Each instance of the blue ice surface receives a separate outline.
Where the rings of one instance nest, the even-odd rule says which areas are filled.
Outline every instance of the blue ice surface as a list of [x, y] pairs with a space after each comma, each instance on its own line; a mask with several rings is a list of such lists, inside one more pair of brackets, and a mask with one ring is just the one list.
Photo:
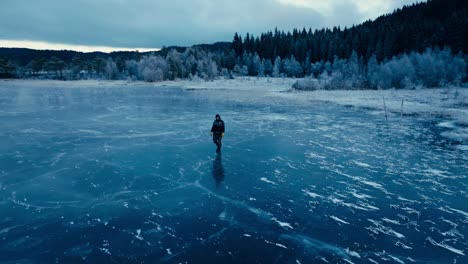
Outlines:
[[[0, 88], [0, 263], [118, 263], [125, 262], [172, 263], [468, 263], [468, 243], [467, 154], [455, 147], [457, 143], [439, 136], [446, 129], [437, 125], [437, 117], [418, 116], [390, 117], [389, 121], [369, 110], [320, 102], [295, 100], [287, 94], [216, 90], [186, 90], [175, 87], [157, 87], [149, 85], [79, 86], [64, 81], [63, 86], [14, 86], [2, 81]], [[221, 153], [216, 153], [209, 132], [215, 113], [220, 113], [226, 124], [226, 132]]]

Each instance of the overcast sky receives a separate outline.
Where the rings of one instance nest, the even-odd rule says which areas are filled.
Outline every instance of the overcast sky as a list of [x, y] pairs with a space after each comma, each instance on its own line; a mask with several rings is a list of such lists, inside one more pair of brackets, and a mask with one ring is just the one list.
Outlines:
[[90, 48], [96, 50], [134, 48], [157, 48], [175, 45], [183, 46], [220, 41], [231, 41], [236, 31], [244, 36], [247, 31], [256, 35], [276, 28], [287, 31], [296, 28], [308, 28], [317, 29], [336, 26], [349, 26], [363, 22], [389, 12], [399, 7], [421, 1], [408, 0], [234, 0], [29, 0], [0, 0], [0, 46], [28, 46], [32, 48], [62, 48], [84, 50]]

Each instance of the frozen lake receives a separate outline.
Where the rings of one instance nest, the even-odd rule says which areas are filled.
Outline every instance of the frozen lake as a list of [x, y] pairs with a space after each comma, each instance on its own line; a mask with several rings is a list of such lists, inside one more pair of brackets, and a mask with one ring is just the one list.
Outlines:
[[[468, 263], [468, 154], [457, 143], [441, 136], [451, 125], [436, 116], [390, 116], [387, 122], [380, 111], [313, 101], [277, 91], [221, 90], [190, 90], [174, 87], [156, 87], [152, 85], [77, 85], [72, 82], [51, 86], [46, 82], [32, 86], [11, 85], [2, 81], [0, 91], [0, 263], [69, 263], [73, 262], [112, 263], [130, 262], [173, 263]], [[209, 132], [216, 112], [220, 114], [227, 125], [221, 154], [216, 153]]]

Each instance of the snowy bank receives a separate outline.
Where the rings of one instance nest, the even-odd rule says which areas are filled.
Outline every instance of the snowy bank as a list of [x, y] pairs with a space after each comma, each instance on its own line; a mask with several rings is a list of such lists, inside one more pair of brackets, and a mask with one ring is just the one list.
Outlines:
[[257, 77], [238, 77], [234, 79], [218, 79], [211, 81], [205, 81], [201, 79], [188, 80], [166, 81], [159, 82], [158, 85], [181, 87], [185, 89], [206, 89], [213, 90], [211, 89], [232, 90], [259, 91], [271, 92], [288, 91], [297, 80], [298, 79], [292, 78], [279, 78]]
[[257, 91], [261, 91], [270, 92], [276, 96], [295, 99], [302, 101], [325, 101], [347, 106], [361, 107], [384, 111], [387, 110], [388, 114], [405, 115], [421, 115], [446, 117], [457, 123], [461, 126], [468, 126], [468, 88], [456, 87], [451, 87], [428, 89], [404, 90], [399, 89], [383, 90], [333, 90], [299, 91], [291, 90], [292, 85], [299, 79], [289, 78], [273, 78], [241, 77], [240, 78], [224, 80], [223, 79], [205, 82], [201, 80], [195, 81], [184, 80], [176, 81], [164, 81], [157, 84], [158, 85], [180, 87], [187, 89], [209, 89]]
[[312, 100], [331, 102], [342, 105], [374, 109], [380, 111], [382, 115], [395, 115], [399, 116], [406, 115], [418, 115], [430, 117], [439, 117], [443, 119], [438, 125], [449, 130], [442, 135], [453, 140], [466, 142], [468, 139], [468, 89], [456, 87], [449, 87], [447, 88], [411, 90], [355, 90], [351, 91], [347, 90], [322, 91], [304, 92], [292, 92], [298, 94], [302, 97], [306, 97]]
[[206, 82], [201, 80], [193, 81], [186, 80], [182, 81], [166, 81], [159, 83], [159, 85], [179, 87], [186, 89], [218, 89], [225, 90], [262, 91], [267, 92], [269, 96], [274, 96], [293, 100], [304, 103], [312, 103], [316, 101], [324, 101], [346, 106], [360, 107], [380, 111], [382, 115], [394, 116], [417, 115], [431, 117], [439, 117], [443, 120], [437, 125], [448, 130], [442, 135], [453, 140], [464, 142], [468, 141], [468, 88], [456, 87], [449, 87], [429, 89], [403, 90], [333, 90], [299, 91], [291, 90], [292, 85], [298, 80], [291, 78], [268, 78], [243, 77], [229, 80], [217, 80]]
[[303, 92], [294, 92], [313, 100], [332, 102], [343, 105], [369, 108], [387, 111], [394, 114], [412, 115], [419, 114], [433, 116], [445, 116], [453, 118], [457, 122], [463, 125], [468, 125], [468, 89], [464, 88], [451, 87], [449, 88], [427, 89], [413, 90], [343, 90]]

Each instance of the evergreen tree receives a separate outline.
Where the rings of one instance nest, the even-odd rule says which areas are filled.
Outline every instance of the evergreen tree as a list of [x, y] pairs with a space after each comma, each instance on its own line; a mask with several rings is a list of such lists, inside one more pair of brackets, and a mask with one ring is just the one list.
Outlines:
[[427, 48], [436, 48], [451, 47], [454, 52], [462, 51], [468, 53], [468, 22], [468, 7], [465, 0], [429, 0], [429, 1], [406, 6], [391, 13], [382, 16], [373, 21], [366, 21], [360, 25], [342, 29], [336, 27], [332, 29], [308, 30], [304, 29], [300, 30], [294, 29], [290, 32], [282, 32], [275, 28], [274, 32], [268, 32], [261, 34], [259, 39], [250, 34], [246, 35], [244, 41], [236, 33], [234, 37], [233, 46], [238, 57], [246, 53], [259, 54], [260, 58], [273, 60], [278, 56], [283, 59], [288, 58], [292, 55], [304, 66], [304, 70], [308, 73], [307, 64], [308, 51], [310, 51], [310, 62], [325, 61], [332, 61], [336, 55], [340, 59], [349, 58], [353, 50], [366, 62], [374, 53], [379, 62], [385, 59], [390, 59], [403, 53], [409, 53], [415, 51], [422, 52]]
[[243, 53], [244, 52], [243, 47], [242, 37], [237, 34], [237, 31], [234, 36], [234, 38], [233, 42], [232, 47], [237, 56], [241, 56]]
[[9, 61], [4, 60], [6, 59], [0, 58], [0, 78], [13, 78], [15, 75], [16, 67]]

